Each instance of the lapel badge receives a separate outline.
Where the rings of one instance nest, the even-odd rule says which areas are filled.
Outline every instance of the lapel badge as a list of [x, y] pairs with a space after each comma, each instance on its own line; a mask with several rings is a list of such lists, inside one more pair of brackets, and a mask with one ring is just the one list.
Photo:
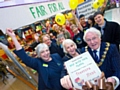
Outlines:
[[56, 64], [59, 66], [62, 64], [58, 63]]
[[48, 67], [48, 64], [44, 64], [43, 62], [43, 67]]

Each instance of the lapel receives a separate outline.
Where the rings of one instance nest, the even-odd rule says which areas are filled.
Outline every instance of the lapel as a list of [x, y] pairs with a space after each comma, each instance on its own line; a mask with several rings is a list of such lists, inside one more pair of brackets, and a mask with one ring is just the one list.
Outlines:
[[104, 53], [106, 47], [106, 43], [104, 42], [101, 43], [100, 51], [99, 56], [100, 54], [100, 58], [101, 60], [102, 56]]
[[94, 58], [93, 53], [90, 47], [88, 47], [88, 51], [93, 58]]

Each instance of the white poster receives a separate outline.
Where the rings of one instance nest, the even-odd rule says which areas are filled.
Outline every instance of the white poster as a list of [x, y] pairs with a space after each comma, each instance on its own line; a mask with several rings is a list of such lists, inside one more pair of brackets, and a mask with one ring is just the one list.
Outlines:
[[75, 88], [80, 89], [82, 89], [82, 86], [86, 84], [84, 83], [87, 81], [93, 82], [91, 83], [95, 84], [94, 81], [95, 80], [99, 78], [101, 74], [101, 72], [99, 68], [98, 67], [89, 53], [90, 52], [86, 52], [82, 54], [81, 54], [78, 56], [74, 58], [72, 58], [72, 59], [65, 62], [66, 67], [71, 79], [73, 84]]

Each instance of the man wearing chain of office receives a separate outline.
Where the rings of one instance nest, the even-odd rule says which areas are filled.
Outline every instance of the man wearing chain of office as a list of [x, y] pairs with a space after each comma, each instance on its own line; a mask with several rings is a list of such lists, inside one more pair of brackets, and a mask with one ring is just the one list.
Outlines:
[[120, 76], [120, 55], [115, 44], [111, 44], [107, 42], [101, 42], [101, 35], [100, 31], [95, 28], [91, 27], [93, 28], [91, 28], [87, 30], [86, 31], [83, 37], [84, 40], [87, 44], [87, 46], [83, 48], [82, 47], [82, 52], [88, 51], [93, 58], [96, 63], [102, 72], [104, 72], [105, 76], [107, 82], [112, 82], [114, 86], [114, 89], [116, 90], [120, 90], [119, 84]]

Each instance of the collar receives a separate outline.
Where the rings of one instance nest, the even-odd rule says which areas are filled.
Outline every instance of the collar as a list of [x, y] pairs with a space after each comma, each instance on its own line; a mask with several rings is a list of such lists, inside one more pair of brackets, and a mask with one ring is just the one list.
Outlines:
[[104, 20], [104, 24], [102, 26], [98, 25], [99, 27], [104, 28], [106, 25], [106, 20]]
[[97, 27], [104, 28], [106, 25], [107, 21], [108, 20], [104, 19], [104, 22], [102, 26], [101, 26], [97, 24], [99, 26]]
[[[99, 52], [100, 51], [100, 47], [96, 50]], [[94, 51], [94, 49], [90, 49], [93, 51]]]
[[[66, 57], [70, 59], [70, 58], [74, 58], [69, 54], [68, 53], [64, 55], [66, 56]], [[76, 49], [76, 52], [80, 54], [81, 53], [80, 49]]]

